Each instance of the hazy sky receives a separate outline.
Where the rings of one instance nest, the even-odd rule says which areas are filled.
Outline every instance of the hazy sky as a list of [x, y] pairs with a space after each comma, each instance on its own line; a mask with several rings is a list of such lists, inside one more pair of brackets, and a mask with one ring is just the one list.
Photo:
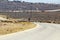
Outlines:
[[49, 3], [53, 3], [60, 4], [60, 0], [20, 0], [22, 1], [33, 2], [38, 2]]

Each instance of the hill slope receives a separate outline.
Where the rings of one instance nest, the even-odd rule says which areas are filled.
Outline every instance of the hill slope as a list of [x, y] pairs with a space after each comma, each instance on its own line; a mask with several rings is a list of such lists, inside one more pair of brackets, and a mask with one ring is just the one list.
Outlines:
[[59, 9], [60, 7], [60, 5], [55, 4], [51, 4], [41, 3], [30, 3], [26, 2], [14, 1], [3, 1], [5, 2], [0, 2], [0, 11], [5, 10], [3, 11], [10, 10], [38, 10], [36, 9], [41, 10], [48, 10], [55, 9]]

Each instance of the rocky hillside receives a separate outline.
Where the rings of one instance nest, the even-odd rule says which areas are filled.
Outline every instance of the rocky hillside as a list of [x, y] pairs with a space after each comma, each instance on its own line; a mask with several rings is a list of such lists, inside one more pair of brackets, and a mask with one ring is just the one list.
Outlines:
[[10, 10], [48, 10], [55, 9], [59, 9], [60, 7], [60, 5], [56, 4], [52, 4], [42, 3], [31, 3], [18, 1], [4, 1], [6, 2], [2, 1], [4, 2], [0, 2], [0, 11], [1, 11], [5, 10], [3, 11]]

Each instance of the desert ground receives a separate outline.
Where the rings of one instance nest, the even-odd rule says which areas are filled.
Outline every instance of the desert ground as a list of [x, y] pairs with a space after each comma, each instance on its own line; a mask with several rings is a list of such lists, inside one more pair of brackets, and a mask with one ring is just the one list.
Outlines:
[[36, 27], [36, 25], [34, 23], [30, 22], [23, 22], [13, 23], [7, 22], [9, 23], [5, 22], [0, 22], [0, 35], [8, 34], [20, 31], [23, 31], [29, 29]]
[[0, 36], [0, 40], [60, 40], [60, 24], [47, 23], [44, 23], [34, 22], [37, 26], [35, 28], [23, 31], [22, 32], [18, 32], [6, 35]]

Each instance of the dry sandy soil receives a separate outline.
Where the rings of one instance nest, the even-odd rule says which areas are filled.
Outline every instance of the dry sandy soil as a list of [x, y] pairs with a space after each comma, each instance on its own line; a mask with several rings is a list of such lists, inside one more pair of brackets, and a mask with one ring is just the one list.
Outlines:
[[36, 22], [34, 23], [38, 25], [34, 28], [20, 32], [12, 33], [13, 34], [4, 35], [0, 36], [0, 40], [60, 40], [60, 24], [47, 23], [38, 23]]
[[0, 23], [0, 35], [5, 34], [7, 34], [20, 31], [25, 31], [23, 30], [34, 28], [36, 25], [31, 22], [25, 22], [13, 23], [8, 23], [4, 22], [6, 23]]

